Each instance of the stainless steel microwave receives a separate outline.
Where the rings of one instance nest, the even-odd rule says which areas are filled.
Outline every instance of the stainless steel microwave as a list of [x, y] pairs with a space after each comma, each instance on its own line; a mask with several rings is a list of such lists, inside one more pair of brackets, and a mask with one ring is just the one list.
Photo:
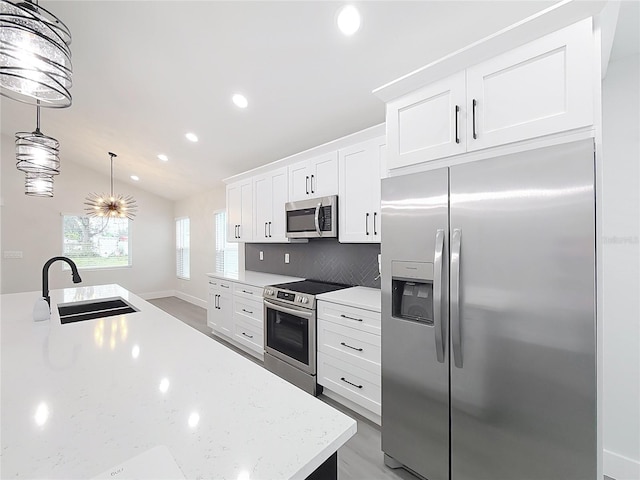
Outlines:
[[337, 237], [337, 213], [338, 203], [337, 196], [330, 196], [285, 203], [286, 219], [286, 237], [291, 238], [333, 238]]

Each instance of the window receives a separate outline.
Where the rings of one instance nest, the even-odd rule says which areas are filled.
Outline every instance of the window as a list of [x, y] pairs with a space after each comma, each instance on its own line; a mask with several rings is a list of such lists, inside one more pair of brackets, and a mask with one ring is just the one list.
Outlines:
[[176, 274], [178, 278], [190, 280], [190, 229], [189, 218], [180, 218], [176, 220]]
[[69, 215], [63, 215], [63, 255], [73, 260], [80, 269], [127, 267], [131, 266], [131, 245], [129, 220], [125, 218], [92, 217]]
[[215, 225], [215, 247], [216, 251], [215, 268], [216, 273], [238, 273], [238, 243], [228, 243], [226, 240], [226, 212], [225, 210], [214, 213]]

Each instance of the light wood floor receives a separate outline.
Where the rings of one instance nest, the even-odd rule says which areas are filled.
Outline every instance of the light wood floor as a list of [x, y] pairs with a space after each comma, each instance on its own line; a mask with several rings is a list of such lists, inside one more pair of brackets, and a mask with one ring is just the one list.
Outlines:
[[[353, 437], [339, 450], [338, 457], [339, 479], [344, 480], [419, 480], [416, 476], [402, 469], [393, 470], [386, 467], [383, 462], [383, 454], [381, 450], [381, 439], [379, 427], [356, 413], [324, 396], [318, 398], [357, 420], [357, 434]], [[175, 297], [167, 297], [148, 301], [156, 306], [184, 322], [216, 341], [225, 345], [258, 364], [263, 363], [230, 344], [212, 335], [206, 324], [206, 310]], [[615, 480], [609, 477], [604, 476], [604, 480]]]
[[[394, 470], [384, 466], [379, 427], [368, 420], [343, 406], [324, 396], [318, 398], [357, 420], [357, 434], [348, 441], [338, 452], [338, 467], [340, 480], [417, 480], [417, 477], [402, 469]], [[229, 347], [258, 364], [263, 363], [230, 344], [212, 335], [206, 324], [206, 310], [175, 297], [158, 298], [148, 301], [154, 305], [186, 323], [216, 341]]]

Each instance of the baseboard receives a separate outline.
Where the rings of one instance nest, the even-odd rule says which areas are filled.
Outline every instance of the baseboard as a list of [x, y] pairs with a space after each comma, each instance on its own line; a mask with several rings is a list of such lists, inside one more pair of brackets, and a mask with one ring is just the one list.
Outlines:
[[175, 290], [165, 290], [167, 291], [147, 292], [149, 293], [138, 294], [138, 296], [145, 300], [147, 300], [159, 298], [171, 297], [176, 295], [176, 294]]
[[205, 309], [207, 308], [207, 301], [203, 300], [200, 299], [194, 296], [186, 294], [186, 293], [178, 291], [175, 291], [173, 295], [187, 302], [195, 305]]
[[635, 480], [640, 479], [640, 461], [628, 458], [610, 451], [604, 449], [603, 454], [603, 474], [616, 480]]
[[381, 426], [381, 416], [376, 414], [335, 392], [329, 390], [325, 387], [322, 394], [323, 395], [341, 404], [350, 409], [374, 423], [379, 426]]

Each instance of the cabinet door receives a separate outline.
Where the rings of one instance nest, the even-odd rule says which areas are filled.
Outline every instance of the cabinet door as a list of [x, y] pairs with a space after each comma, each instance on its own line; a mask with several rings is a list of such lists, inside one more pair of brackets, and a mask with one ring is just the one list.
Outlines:
[[[339, 169], [340, 173], [339, 192], [339, 241], [361, 243], [380, 241], [376, 234], [379, 227], [380, 182], [381, 148], [385, 141], [385, 137], [357, 144], [339, 151]], [[376, 224], [374, 229], [374, 219]]]
[[223, 334], [229, 337], [233, 337], [233, 298], [230, 290], [221, 290], [219, 292], [216, 324], [218, 328], [218, 332]]
[[269, 242], [290, 242], [286, 236], [286, 224], [285, 205], [288, 201], [288, 181], [287, 168], [285, 167], [271, 173], [271, 195], [270, 199], [271, 213], [271, 218], [268, 224], [267, 232]]
[[310, 198], [310, 175], [308, 172], [308, 161], [304, 161], [288, 166], [289, 180], [289, 201], [295, 201]]
[[337, 195], [339, 187], [338, 182], [338, 153], [335, 151], [321, 156], [310, 159], [309, 164], [309, 171], [311, 172], [310, 181], [310, 198]]
[[218, 291], [210, 287], [208, 292], [207, 313], [207, 326], [213, 329], [216, 328], [216, 319], [217, 301], [217, 297]]
[[272, 187], [271, 174], [269, 173], [258, 177], [254, 177], [253, 186], [254, 184], [254, 215], [255, 219], [254, 226], [254, 234], [253, 239], [257, 242], [264, 242], [268, 241], [268, 225], [271, 220], [272, 212]]
[[242, 211], [242, 199], [241, 184], [238, 183], [227, 185], [226, 190], [227, 220], [227, 242], [238, 242], [238, 225], [240, 225], [242, 216], [241, 209]]
[[244, 242], [248, 242], [252, 241], [253, 235], [253, 198], [252, 181], [250, 180], [246, 180], [240, 185], [241, 197], [241, 218], [239, 224], [240, 225], [239, 232], [239, 241]]
[[591, 19], [587, 19], [472, 67], [467, 70], [467, 149], [471, 151], [586, 126], [593, 124], [593, 40]]
[[464, 122], [466, 98], [465, 89], [465, 72], [463, 71], [387, 103], [388, 167], [391, 169], [465, 152]]

